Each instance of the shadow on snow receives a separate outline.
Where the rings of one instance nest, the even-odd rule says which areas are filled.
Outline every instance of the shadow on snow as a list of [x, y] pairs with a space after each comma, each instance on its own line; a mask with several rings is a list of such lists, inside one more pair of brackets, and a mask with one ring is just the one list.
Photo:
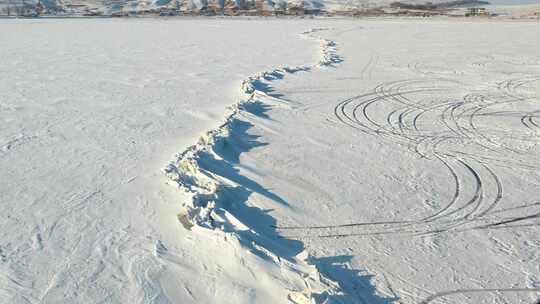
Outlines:
[[[241, 165], [239, 159], [241, 154], [269, 144], [260, 141], [260, 136], [249, 134], [249, 130], [254, 126], [250, 123], [233, 117], [231, 122], [228, 136], [220, 139], [213, 147], [213, 153], [205, 152], [200, 155], [199, 166], [231, 182], [221, 190], [217, 203], [250, 229], [242, 229], [230, 223], [224, 222], [224, 230], [238, 235], [241, 243], [252, 252], [265, 259], [271, 259], [260, 247], [261, 246], [279, 257], [290, 261], [305, 248], [301, 241], [282, 238], [274, 228], [278, 222], [270, 215], [271, 209], [266, 210], [253, 206], [248, 203], [251, 194], [256, 193], [284, 206], [290, 206], [287, 201], [255, 181], [241, 174], [239, 169]], [[317, 302], [334, 303], [392, 304], [396, 299], [384, 298], [376, 294], [370, 275], [362, 274], [357, 270], [349, 269], [351, 256], [334, 256], [336, 257], [310, 258], [309, 262], [317, 267], [321, 274], [339, 283], [344, 294], [336, 295], [326, 293], [313, 295]], [[266, 112], [270, 108], [257, 100], [242, 105], [241, 110], [264, 119], [270, 119]], [[220, 209], [214, 209], [216, 213], [221, 216]]]

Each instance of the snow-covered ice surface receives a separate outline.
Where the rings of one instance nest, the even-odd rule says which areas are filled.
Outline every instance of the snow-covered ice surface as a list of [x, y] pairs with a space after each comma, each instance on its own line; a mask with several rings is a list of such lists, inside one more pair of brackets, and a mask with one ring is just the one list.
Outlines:
[[68, 20], [2, 21], [0, 83], [0, 205], [0, 302], [13, 303], [429, 303], [534, 303], [540, 287], [540, 246], [539, 233], [540, 200], [539, 149], [540, 47], [538, 23], [485, 22], [316, 20], [227, 20], [223, 19], [131, 20]]
[[[217, 125], [229, 105], [234, 104], [241, 82], [249, 76], [284, 64], [303, 65], [318, 60], [319, 42], [298, 36], [311, 25], [297, 21], [185, 20], [35, 20], [1, 21], [0, 50], [2, 65], [0, 72], [0, 200], [2, 210], [0, 224], [0, 303], [212, 303], [274, 302], [287, 298], [289, 291], [271, 279], [279, 274], [261, 270], [265, 263], [255, 264], [260, 259], [221, 235], [198, 235], [182, 228], [176, 218], [183, 200], [182, 194], [164, 183], [167, 179], [161, 170], [174, 154], [195, 142], [201, 134]], [[291, 286], [302, 282], [291, 277]]]
[[[539, 23], [456, 22], [448, 21], [364, 21], [337, 23], [321, 35], [336, 42], [344, 62], [335, 67], [287, 76], [285, 80], [271, 83], [272, 92], [265, 118], [247, 113], [242, 117], [253, 126], [247, 133], [262, 146], [240, 157], [240, 172], [273, 192], [280, 201], [264, 195], [251, 195], [248, 202], [271, 212], [281, 237], [302, 241], [318, 269], [332, 280], [340, 282], [347, 303], [534, 303], [540, 295], [540, 241], [539, 237], [540, 199], [540, 107], [540, 41], [536, 38], [540, 30]], [[278, 98], [285, 106], [273, 106]]]

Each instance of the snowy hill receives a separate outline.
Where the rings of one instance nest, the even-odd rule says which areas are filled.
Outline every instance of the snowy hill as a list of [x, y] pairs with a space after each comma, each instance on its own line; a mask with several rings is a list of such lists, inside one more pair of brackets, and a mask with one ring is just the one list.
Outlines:
[[[259, 14], [279, 12], [292, 14], [317, 13], [323, 11], [329, 12], [387, 7], [396, 2], [395, 0], [0, 0], [0, 15], [32, 15], [36, 14], [57, 15], [118, 15], [116, 16], [151, 13], [156, 13], [164, 15], [183, 13], [199, 13], [218, 14], [222, 13], [235, 14], [239, 12], [251, 12], [251, 14]], [[426, 1], [412, 0], [398, 1], [409, 4], [424, 4]], [[450, 2], [447, 0], [429, 1], [434, 4]], [[458, 1], [460, 2], [476, 2], [472, 1]]]

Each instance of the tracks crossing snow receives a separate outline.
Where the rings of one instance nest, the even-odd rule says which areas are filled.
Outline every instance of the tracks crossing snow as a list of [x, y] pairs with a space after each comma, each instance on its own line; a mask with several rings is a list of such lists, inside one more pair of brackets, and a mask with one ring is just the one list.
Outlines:
[[[424, 78], [382, 83], [374, 88], [371, 92], [346, 99], [336, 104], [333, 114], [340, 122], [363, 133], [407, 147], [419, 157], [439, 161], [441, 167], [448, 172], [450, 187], [454, 189], [454, 194], [449, 201], [433, 213], [421, 218], [389, 221], [353, 223], [331, 226], [293, 227], [276, 227], [288, 236], [297, 238], [330, 237], [346, 237], [362, 235], [379, 235], [401, 233], [419, 235], [438, 233], [456, 233], [479, 229], [514, 229], [515, 225], [538, 225], [538, 208], [531, 206], [522, 210], [523, 214], [517, 215], [491, 214], [504, 199], [504, 181], [495, 168], [509, 166], [524, 172], [540, 169], [540, 160], [531, 148], [536, 147], [539, 141], [537, 134], [531, 130], [537, 126], [534, 119], [539, 111], [533, 97], [520, 94], [519, 88], [539, 80], [535, 77], [523, 79], [516, 79], [499, 83], [496, 91], [468, 93], [460, 97], [466, 85], [456, 80], [441, 78]], [[522, 127], [518, 135], [512, 130], [497, 128], [497, 119], [513, 120]], [[433, 95], [448, 96], [448, 100], [441, 100]], [[513, 111], [497, 110], [510, 105]], [[526, 149], [515, 143], [527, 143]], [[482, 118], [482, 125], [477, 123]]]

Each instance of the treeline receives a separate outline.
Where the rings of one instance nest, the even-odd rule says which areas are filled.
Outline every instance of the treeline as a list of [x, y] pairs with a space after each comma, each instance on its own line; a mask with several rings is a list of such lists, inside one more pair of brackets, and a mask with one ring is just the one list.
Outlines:
[[452, 8], [458, 7], [469, 6], [489, 5], [490, 3], [488, 1], [472, 0], [458, 0], [454, 1], [450, 1], [446, 2], [438, 3], [427, 2], [423, 4], [414, 4], [399, 2], [394, 2], [390, 4], [390, 7], [395, 8], [407, 9], [414, 10], [436, 10]]

